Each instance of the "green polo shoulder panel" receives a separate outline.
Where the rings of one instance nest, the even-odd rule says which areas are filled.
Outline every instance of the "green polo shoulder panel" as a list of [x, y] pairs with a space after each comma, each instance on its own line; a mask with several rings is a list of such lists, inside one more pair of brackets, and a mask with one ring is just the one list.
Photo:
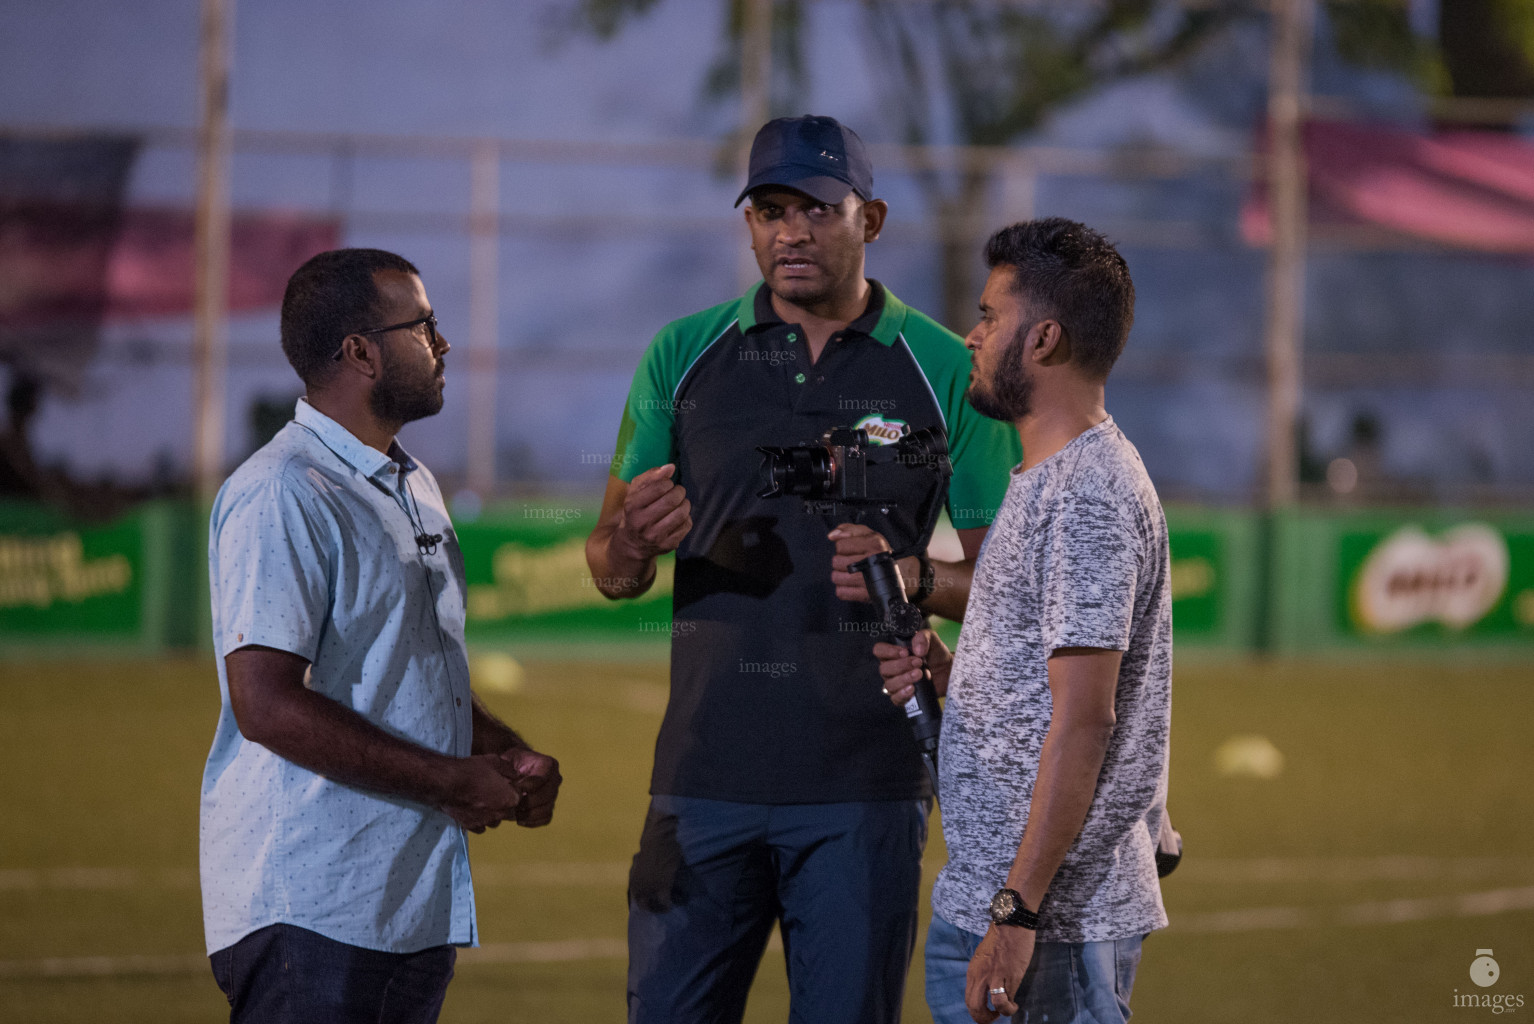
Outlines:
[[1022, 461], [1021, 444], [1014, 425], [982, 416], [964, 398], [972, 366], [970, 354], [959, 337], [927, 316], [890, 296], [875, 333], [884, 331], [888, 320], [908, 347], [930, 387], [945, 420], [953, 472], [949, 487], [948, 512], [955, 529], [986, 527], [993, 521], [1008, 487], [1011, 469]]
[[685, 375], [705, 350], [735, 329], [743, 316], [749, 316], [755, 288], [743, 298], [727, 302], [670, 323], [656, 334], [639, 361], [624, 410], [610, 473], [626, 483], [644, 471], [677, 460], [675, 432], [676, 396]]

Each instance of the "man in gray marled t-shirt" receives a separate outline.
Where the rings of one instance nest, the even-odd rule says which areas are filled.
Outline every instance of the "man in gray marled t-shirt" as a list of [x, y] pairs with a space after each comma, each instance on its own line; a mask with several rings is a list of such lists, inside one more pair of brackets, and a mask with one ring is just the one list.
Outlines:
[[1029, 817], [1030, 801], [1053, 711], [1048, 661], [1062, 647], [1122, 651], [1113, 703], [1115, 722], [1085, 822], [1057, 870], [1039, 910], [1039, 941], [1088, 942], [1137, 936], [1166, 925], [1153, 858], [1165, 795], [1170, 705], [1171, 625], [1166, 526], [1161, 507], [1136, 450], [1109, 417], [1036, 466], [1015, 475], [984, 544], [950, 679], [939, 756], [944, 830], [951, 857], [934, 886], [933, 908], [953, 924], [982, 934], [990, 924], [989, 903], [1011, 868]]
[[900, 704], [920, 671], [928, 670], [947, 695], [939, 755], [943, 826], [950, 859], [936, 882], [926, 954], [928, 1000], [937, 1024], [995, 1020], [998, 1012], [1051, 1023], [1125, 1021], [1142, 937], [1165, 923], [1154, 856], [1165, 805], [1170, 714], [1171, 630], [1168, 539], [1163, 511], [1138, 454], [1103, 408], [1104, 382], [1130, 331], [1134, 295], [1126, 264], [1105, 238], [1077, 223], [1051, 218], [1003, 228], [986, 245], [991, 274], [981, 301], [982, 320], [966, 340], [976, 359], [968, 398], [981, 413], [1017, 423], [1025, 453], [980, 553], [958, 650], [952, 658], [930, 632], [913, 640], [913, 656], [889, 644], [878, 647], [888, 694]]

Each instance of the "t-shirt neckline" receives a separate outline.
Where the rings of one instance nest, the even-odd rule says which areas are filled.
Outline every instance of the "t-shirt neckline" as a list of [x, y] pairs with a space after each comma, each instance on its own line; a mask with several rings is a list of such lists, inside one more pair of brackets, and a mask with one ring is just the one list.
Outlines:
[[1114, 424], [1113, 415], [1107, 414], [1104, 420], [1083, 431], [1037, 465], [1022, 471], [1014, 471], [1014, 477], [1020, 479], [1037, 472], [1050, 464], [1092, 436], [1105, 431]]

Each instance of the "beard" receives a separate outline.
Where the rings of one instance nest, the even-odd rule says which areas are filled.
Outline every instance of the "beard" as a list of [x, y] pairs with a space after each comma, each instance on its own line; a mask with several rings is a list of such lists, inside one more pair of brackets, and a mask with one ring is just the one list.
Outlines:
[[1034, 380], [1026, 373], [1023, 343], [1027, 330], [1019, 330], [1008, 343], [1004, 351], [999, 355], [992, 386], [989, 390], [983, 387], [978, 377], [972, 378], [964, 397], [976, 411], [989, 418], [1014, 423], [1026, 416], [1031, 410]]
[[436, 381], [435, 370], [438, 364], [434, 361], [431, 370], [423, 372], [403, 363], [390, 354], [392, 350], [386, 347], [382, 349], [382, 375], [369, 394], [369, 406], [374, 416], [385, 422], [407, 423], [433, 415], [441, 411], [444, 403], [444, 396]]

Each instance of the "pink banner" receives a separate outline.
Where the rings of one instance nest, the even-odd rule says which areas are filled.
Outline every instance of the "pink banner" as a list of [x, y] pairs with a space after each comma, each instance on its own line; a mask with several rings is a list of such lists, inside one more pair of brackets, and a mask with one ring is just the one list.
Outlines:
[[[1303, 129], [1311, 224], [1323, 233], [1328, 226], [1372, 226], [1411, 239], [1491, 253], [1534, 254], [1534, 145], [1506, 133], [1462, 130], [1432, 134], [1420, 134], [1385, 126], [1313, 121]], [[1258, 182], [1241, 213], [1243, 239], [1254, 245], [1266, 245], [1273, 236], [1265, 183]], [[1267, 133], [1263, 131], [1258, 147], [1265, 152]]]
[[[190, 210], [130, 208], [126, 213], [118, 243], [109, 262], [107, 277], [107, 317], [120, 318], [186, 313], [193, 307], [193, 218]], [[230, 311], [243, 311], [279, 305], [288, 278], [309, 256], [339, 246], [340, 226], [337, 220], [293, 213], [266, 212], [234, 214], [231, 227], [231, 262], [228, 298]]]
[[[183, 209], [131, 208], [116, 212], [100, 207], [35, 201], [10, 206], [0, 226], [0, 327], [16, 328], [150, 316], [185, 314], [193, 308], [193, 214]], [[263, 211], [233, 215], [228, 308], [239, 312], [279, 305], [288, 277], [304, 260], [318, 252], [337, 247], [341, 234], [339, 220], [303, 214]]]

